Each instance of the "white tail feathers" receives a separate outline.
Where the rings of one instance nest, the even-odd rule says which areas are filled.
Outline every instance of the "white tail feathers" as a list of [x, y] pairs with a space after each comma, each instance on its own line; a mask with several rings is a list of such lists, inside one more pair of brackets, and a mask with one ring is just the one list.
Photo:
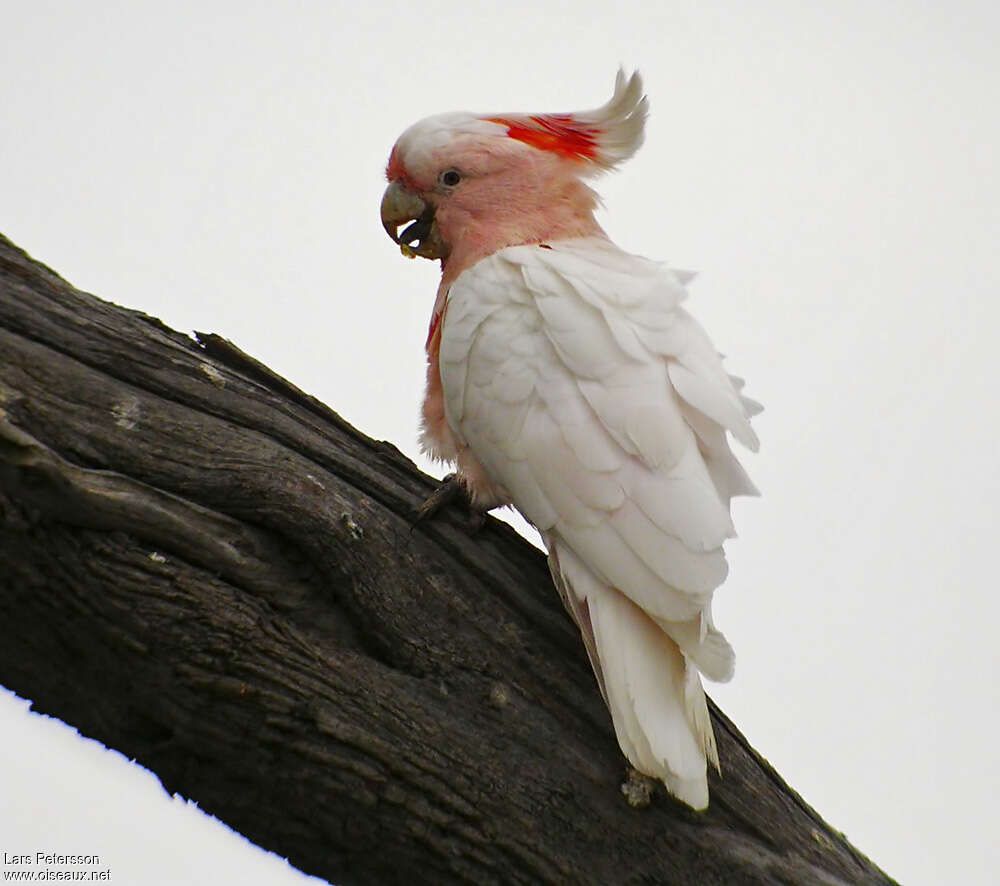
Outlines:
[[735, 656], [731, 646], [722, 633], [715, 628], [707, 609], [694, 618], [683, 622], [657, 619], [657, 624], [679, 647], [687, 658], [709, 679], [718, 682], [727, 682], [733, 677]]
[[[669, 792], [693, 808], [702, 809], [708, 806], [707, 762], [719, 767], [716, 745], [698, 669], [667, 632], [623, 594], [601, 582], [556, 536], [544, 538], [550, 553], [550, 567], [559, 592], [581, 630], [599, 684], [613, 720], [620, 747], [631, 764], [640, 772], [663, 781]], [[722, 636], [709, 625], [704, 635], [707, 659], [716, 656], [715, 668], [731, 672], [732, 651]], [[684, 623], [686, 633], [683, 639], [697, 645], [698, 627]]]

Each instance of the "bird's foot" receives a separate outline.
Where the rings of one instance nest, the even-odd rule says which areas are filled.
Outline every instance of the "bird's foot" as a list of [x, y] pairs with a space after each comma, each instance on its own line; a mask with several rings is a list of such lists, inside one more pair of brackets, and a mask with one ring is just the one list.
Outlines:
[[431, 519], [442, 509], [451, 505], [460, 505], [469, 515], [468, 531], [470, 535], [477, 533], [485, 524], [487, 513], [474, 505], [466, 486], [459, 475], [454, 473], [446, 476], [435, 491], [418, 508], [411, 528], [415, 528], [420, 524]]
[[640, 772], [631, 766], [628, 766], [626, 778], [621, 786], [621, 790], [629, 806], [633, 808], [645, 808], [650, 806], [653, 793], [657, 784], [656, 780]]

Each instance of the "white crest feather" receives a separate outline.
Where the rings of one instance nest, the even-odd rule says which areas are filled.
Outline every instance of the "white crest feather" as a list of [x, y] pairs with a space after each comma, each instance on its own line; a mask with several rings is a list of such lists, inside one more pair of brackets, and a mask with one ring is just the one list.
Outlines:
[[435, 154], [464, 137], [505, 137], [577, 162], [580, 174], [591, 175], [613, 169], [636, 153], [643, 143], [645, 122], [648, 115], [648, 100], [643, 93], [643, 81], [638, 71], [629, 76], [619, 68], [612, 97], [603, 105], [595, 109], [573, 113], [503, 114], [474, 114], [467, 112], [454, 112], [428, 117], [410, 126], [397, 141], [393, 155], [409, 172], [428, 173], [435, 167]]
[[596, 109], [571, 115], [581, 124], [599, 129], [601, 134], [598, 140], [599, 152], [592, 162], [605, 169], [611, 169], [632, 157], [644, 142], [644, 128], [648, 113], [648, 99], [643, 93], [643, 82], [638, 70], [627, 78], [622, 68], [617, 73], [614, 93], [607, 103]]

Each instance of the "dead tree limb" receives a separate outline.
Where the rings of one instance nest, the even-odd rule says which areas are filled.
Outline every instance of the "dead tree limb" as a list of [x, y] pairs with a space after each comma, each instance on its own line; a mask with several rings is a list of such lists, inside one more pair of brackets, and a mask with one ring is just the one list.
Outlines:
[[659, 793], [650, 809], [633, 811], [620, 795], [624, 764], [578, 636], [553, 590], [542, 555], [495, 519], [471, 538], [458, 511], [411, 530], [412, 513], [435, 486], [390, 444], [372, 440], [216, 335], [191, 340], [153, 319], [80, 293], [0, 236], [0, 683], [156, 773], [168, 791], [179, 793], [304, 870], [339, 884], [892, 883], [797, 797], [718, 709], [712, 709], [725, 776], [711, 780], [712, 807], [696, 815]]

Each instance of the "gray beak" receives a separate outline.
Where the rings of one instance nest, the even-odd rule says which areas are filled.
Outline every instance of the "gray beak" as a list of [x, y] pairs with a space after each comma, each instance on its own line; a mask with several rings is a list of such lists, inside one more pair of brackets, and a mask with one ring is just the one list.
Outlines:
[[[403, 254], [409, 257], [421, 256], [430, 259], [439, 259], [447, 256], [448, 250], [442, 241], [434, 216], [434, 206], [408, 190], [399, 181], [390, 183], [384, 193], [381, 204], [381, 218], [383, 226], [390, 238], [399, 245]], [[400, 233], [399, 228], [408, 222], [412, 222]]]

